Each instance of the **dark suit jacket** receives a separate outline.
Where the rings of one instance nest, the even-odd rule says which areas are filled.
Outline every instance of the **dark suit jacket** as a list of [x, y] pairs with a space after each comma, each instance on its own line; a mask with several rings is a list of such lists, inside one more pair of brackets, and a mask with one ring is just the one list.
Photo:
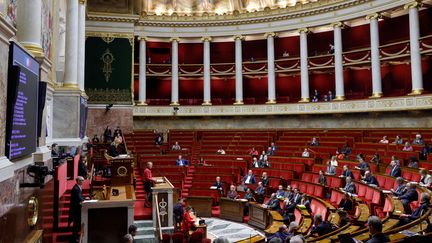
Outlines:
[[353, 204], [352, 200], [348, 199], [344, 200], [343, 198], [339, 203], [338, 208], [342, 208], [346, 211], [351, 211], [353, 208]]
[[407, 202], [408, 203], [413, 201], [418, 200], [418, 193], [415, 188], [413, 189], [408, 189], [403, 195], [399, 197], [399, 199]]
[[345, 193], [346, 192], [353, 193], [355, 194], [356, 192], [356, 188], [354, 182], [349, 183], [351, 184], [346, 184], [344, 188]]
[[176, 161], [176, 165], [179, 166], [180, 166], [182, 160], [183, 165], [183, 166], [187, 166], [188, 165], [188, 161], [185, 159], [181, 159], [181, 160], [177, 159]]
[[174, 208], [173, 211], [174, 216], [176, 221], [179, 222], [181, 222], [183, 219], [184, 214], [184, 210], [182, 205], [181, 203], [177, 203]]
[[281, 210], [280, 203], [278, 199], [276, 198], [272, 199], [271, 199], [266, 203], [269, 209], [278, 211], [279, 213]]
[[428, 202], [424, 203], [423, 201], [418, 208], [408, 217], [411, 220], [415, 220], [421, 217], [428, 209], [430, 205]]
[[377, 179], [372, 175], [368, 176], [370, 177], [364, 179], [365, 182], [370, 185], [370, 184], [375, 185], [378, 187], [379, 187], [379, 184]]
[[267, 187], [269, 184], [269, 178], [268, 177], [264, 179], [265, 178], [261, 177], [261, 181], [264, 187]]
[[328, 233], [332, 231], [332, 229], [330, 223], [326, 221], [324, 221], [322, 222], [314, 228], [312, 229], [311, 234], [318, 234], [318, 236], [320, 236]]
[[342, 176], [347, 177], [352, 177], [350, 178], [354, 179], [354, 176], [352, 172], [350, 171], [352, 170], [347, 170], [342, 172]]
[[387, 236], [382, 233], [377, 233], [379, 234], [376, 234], [370, 239], [365, 243], [378, 243], [389, 242], [389, 238]]
[[[252, 175], [249, 181], [249, 184], [255, 184], [256, 182], [255, 177], [256, 176]], [[244, 177], [242, 181], [244, 182], [242, 183], [245, 183], [248, 177], [248, 175], [247, 175], [245, 176]]]
[[80, 188], [77, 184], [75, 184], [72, 189], [71, 192], [70, 204], [69, 215], [69, 222], [72, 222], [73, 218], [79, 218], [81, 215], [81, 202], [85, 200], [84, 199], [82, 195], [82, 192]]
[[400, 196], [404, 194], [406, 190], [406, 186], [404, 184], [400, 184], [402, 185], [399, 185], [393, 193], [396, 196]]
[[293, 204], [300, 204], [301, 202], [301, 198], [302, 198], [301, 194], [293, 194], [292, 201]]
[[400, 177], [401, 175], [401, 171], [400, 167], [396, 165], [396, 166], [393, 167], [390, 171], [390, 176], [395, 177]]
[[266, 189], [262, 186], [263, 187], [258, 186], [255, 191], [256, 194], [260, 196], [264, 196], [265, 195], [265, 191]]

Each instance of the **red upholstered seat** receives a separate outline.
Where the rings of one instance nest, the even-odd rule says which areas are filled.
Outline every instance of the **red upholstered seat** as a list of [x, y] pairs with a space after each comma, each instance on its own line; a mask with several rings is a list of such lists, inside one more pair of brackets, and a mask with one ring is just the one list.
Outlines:
[[180, 232], [176, 232], [178, 233], [175, 233], [171, 236], [172, 240], [173, 243], [183, 243], [184, 238], [184, 234]]
[[357, 191], [359, 193], [357, 193], [359, 197], [364, 197], [366, 195], [366, 191], [367, 187], [366, 186], [362, 184], [356, 183], [356, 186], [358, 186]]
[[203, 238], [203, 233], [204, 232], [196, 230], [198, 231], [193, 232], [190, 237], [189, 239], [189, 243], [201, 243]]
[[162, 243], [170, 243], [171, 239], [171, 235], [169, 234], [162, 234]]
[[316, 186], [309, 184], [307, 186], [306, 193], [311, 195], [315, 195], [315, 188]]

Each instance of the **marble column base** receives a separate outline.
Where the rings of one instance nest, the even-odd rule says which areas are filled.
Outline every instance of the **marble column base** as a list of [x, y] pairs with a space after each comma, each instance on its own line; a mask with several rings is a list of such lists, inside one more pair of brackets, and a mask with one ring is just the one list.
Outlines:
[[14, 165], [7, 157], [3, 156], [1, 157], [0, 158], [0, 182], [4, 181], [14, 176]]
[[74, 143], [81, 141], [79, 131], [80, 133], [80, 108], [81, 90], [66, 90], [60, 89], [55, 91], [53, 101], [53, 122], [52, 141], [57, 143], [60, 145], [73, 145], [71, 144], [65, 144], [68, 142]]

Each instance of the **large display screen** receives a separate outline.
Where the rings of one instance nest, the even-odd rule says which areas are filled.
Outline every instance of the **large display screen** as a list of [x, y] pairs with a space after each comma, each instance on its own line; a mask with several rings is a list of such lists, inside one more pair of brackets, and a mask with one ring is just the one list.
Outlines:
[[27, 156], [36, 151], [37, 142], [38, 112], [39, 75], [39, 63], [30, 55], [15, 43], [11, 42], [9, 54], [8, 84], [7, 105], [6, 141], [6, 154], [9, 159], [12, 160]]

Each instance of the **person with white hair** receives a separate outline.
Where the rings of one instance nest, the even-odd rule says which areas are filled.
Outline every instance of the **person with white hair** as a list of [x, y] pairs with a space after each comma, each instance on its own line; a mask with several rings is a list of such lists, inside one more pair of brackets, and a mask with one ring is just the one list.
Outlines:
[[296, 235], [292, 237], [289, 242], [292, 243], [304, 243], [306, 242], [305, 238], [301, 235]]
[[79, 239], [79, 233], [81, 226], [81, 205], [84, 200], [84, 198], [82, 192], [82, 186], [85, 179], [81, 176], [77, 176], [75, 180], [76, 180], [76, 184], [73, 187], [71, 191], [70, 205], [69, 212], [68, 225], [69, 227], [71, 223], [73, 223], [72, 234], [72, 242], [78, 241]]
[[403, 214], [400, 216], [400, 220], [399, 225], [404, 225], [410, 223], [410, 222], [419, 218], [425, 213], [427, 212], [430, 207], [430, 196], [428, 193], [424, 192], [422, 192], [421, 195], [421, 202], [419, 207], [411, 214]]
[[421, 134], [419, 133], [417, 133], [414, 140], [413, 140], [412, 144], [415, 145], [424, 145], [424, 141]]

